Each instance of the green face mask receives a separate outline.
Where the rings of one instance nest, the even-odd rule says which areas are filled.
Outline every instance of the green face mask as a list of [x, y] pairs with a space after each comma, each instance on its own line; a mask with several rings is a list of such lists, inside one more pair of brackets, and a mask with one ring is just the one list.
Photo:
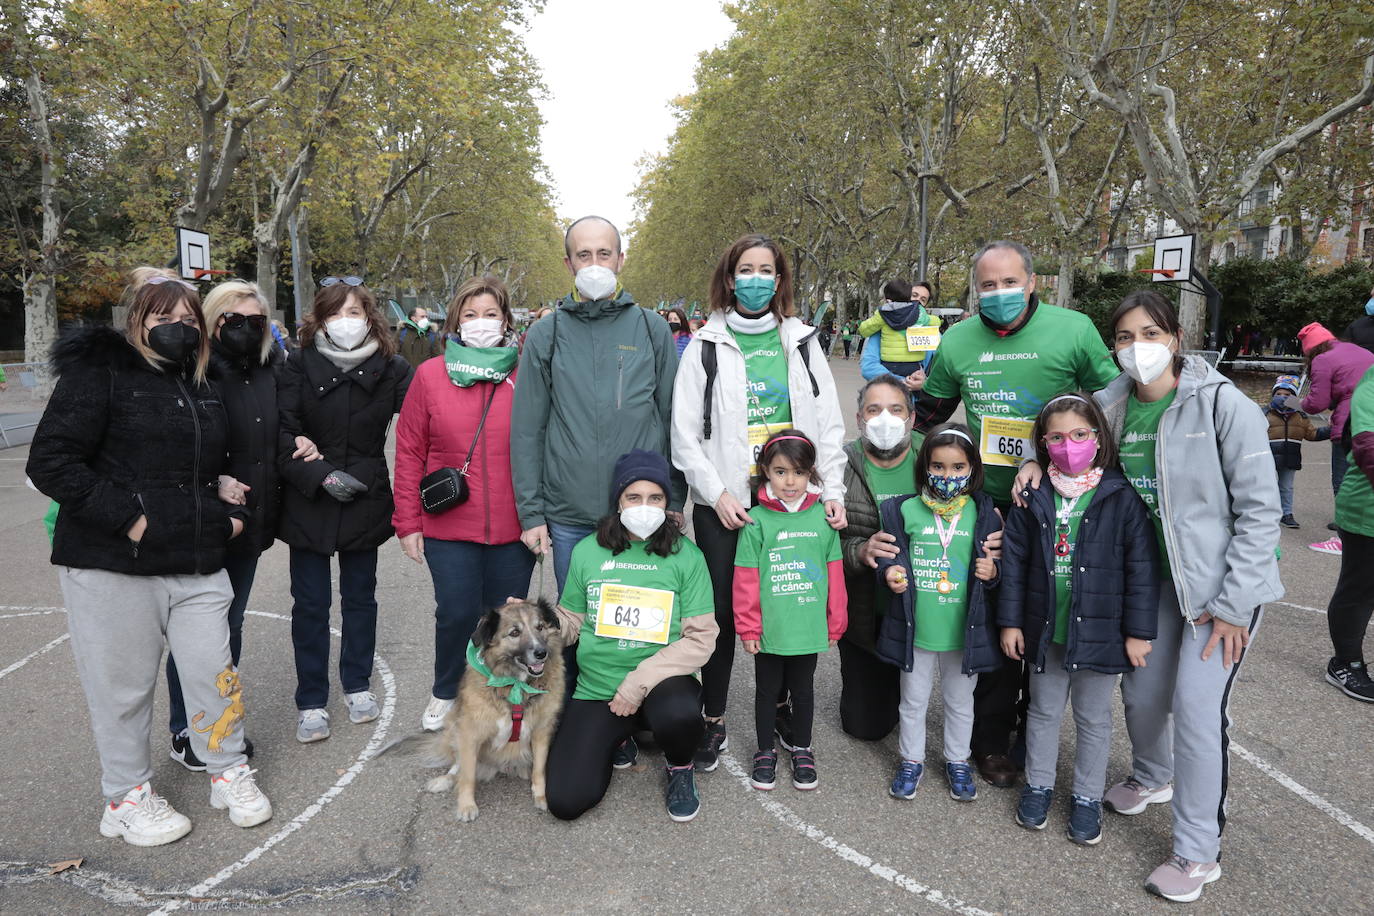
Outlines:
[[766, 310], [775, 292], [776, 282], [773, 276], [752, 274], [750, 275], [736, 275], [734, 294], [738, 304], [738, 311], [748, 315], [757, 315]]
[[483, 348], [464, 346], [449, 338], [446, 344], [444, 360], [449, 377], [456, 386], [465, 388], [481, 381], [498, 383], [504, 381], [515, 368], [518, 358], [518, 351], [515, 346]]
[[1015, 321], [1027, 305], [1027, 298], [1024, 288], [1019, 287], [998, 290], [980, 294], [980, 311], [993, 323], [1004, 326], [1008, 325]]

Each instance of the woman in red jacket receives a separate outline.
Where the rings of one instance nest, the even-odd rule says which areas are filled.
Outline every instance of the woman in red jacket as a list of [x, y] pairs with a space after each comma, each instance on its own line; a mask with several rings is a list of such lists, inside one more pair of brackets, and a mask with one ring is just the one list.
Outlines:
[[[512, 401], [518, 354], [508, 292], [501, 280], [490, 276], [471, 278], [459, 287], [448, 309], [444, 331], [445, 353], [418, 366], [398, 419], [393, 523], [405, 554], [417, 563], [428, 562], [435, 589], [435, 673], [431, 697], [422, 719], [423, 729], [438, 730], [454, 701], [459, 680], [466, 666], [465, 647], [484, 610], [527, 593], [535, 558], [520, 541], [521, 530], [514, 502], [509, 443]], [[443, 468], [466, 469], [467, 500], [439, 513], [426, 512], [421, 503], [421, 479]]]

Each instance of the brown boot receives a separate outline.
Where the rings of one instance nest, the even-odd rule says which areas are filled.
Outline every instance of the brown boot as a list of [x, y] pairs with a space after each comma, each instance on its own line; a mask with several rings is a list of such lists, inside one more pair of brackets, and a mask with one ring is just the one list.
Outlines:
[[1006, 754], [974, 754], [974, 761], [979, 773], [983, 779], [995, 787], [1008, 788], [1015, 785], [1017, 770], [1011, 759]]

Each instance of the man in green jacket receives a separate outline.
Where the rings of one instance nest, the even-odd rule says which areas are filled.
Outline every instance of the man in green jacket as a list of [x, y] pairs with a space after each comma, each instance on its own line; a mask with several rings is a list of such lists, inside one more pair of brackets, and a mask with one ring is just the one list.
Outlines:
[[400, 325], [397, 330], [398, 351], [414, 369], [423, 362], [439, 354], [440, 349], [437, 343], [437, 335], [424, 308], [416, 307]]
[[[653, 450], [669, 458], [670, 414], [678, 354], [667, 323], [651, 310], [640, 308], [617, 281], [624, 259], [618, 229], [602, 217], [588, 216], [575, 221], [565, 233], [565, 262], [573, 278], [573, 288], [548, 319], [531, 325], [519, 364], [512, 412], [511, 455], [516, 502], [526, 546], [539, 556], [552, 549], [557, 589], [562, 589], [573, 548], [610, 509], [611, 472], [617, 458], [635, 448]], [[669, 516], [679, 524], [686, 491], [680, 473], [674, 472]]]

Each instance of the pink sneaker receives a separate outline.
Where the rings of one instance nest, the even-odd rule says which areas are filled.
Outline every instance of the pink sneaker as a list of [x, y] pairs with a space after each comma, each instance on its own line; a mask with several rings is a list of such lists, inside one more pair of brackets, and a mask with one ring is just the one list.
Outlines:
[[1148, 805], [1170, 802], [1174, 794], [1171, 784], [1156, 788], [1150, 788], [1131, 776], [1125, 781], [1112, 786], [1104, 795], [1103, 804], [1110, 810], [1123, 815], [1135, 815], [1145, 811]]
[[1340, 536], [1336, 535], [1324, 541], [1308, 544], [1309, 549], [1317, 552], [1340, 556], [1342, 553], [1342, 542]]
[[1218, 862], [1194, 862], [1172, 853], [1169, 859], [1158, 867], [1150, 874], [1145, 883], [1146, 890], [1173, 902], [1192, 902], [1199, 898], [1205, 885], [1221, 878], [1221, 868]]

